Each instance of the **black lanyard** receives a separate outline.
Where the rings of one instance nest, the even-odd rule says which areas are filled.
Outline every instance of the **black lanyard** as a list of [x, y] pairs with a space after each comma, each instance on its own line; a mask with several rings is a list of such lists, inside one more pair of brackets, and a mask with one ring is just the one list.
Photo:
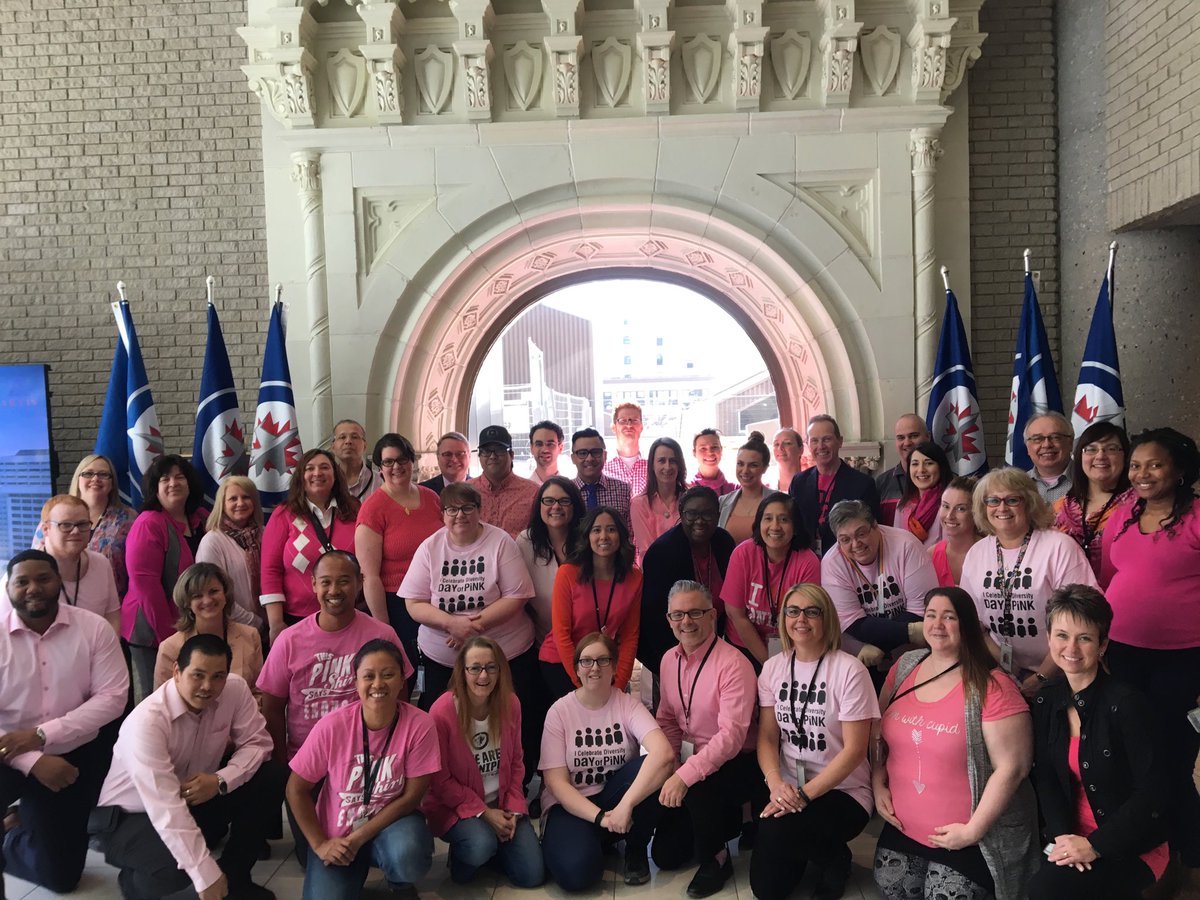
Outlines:
[[[323, 551], [327, 553], [335, 549], [328, 534], [322, 524], [319, 517], [310, 509], [307, 512], [307, 517], [315, 532]], [[335, 510], [331, 522], [331, 531], [337, 514]]]
[[1028, 531], [1021, 546], [1015, 563], [1011, 572], [1006, 569], [1003, 557], [1003, 549], [997, 536], [996, 543], [996, 571], [992, 583], [999, 589], [1003, 603], [1002, 619], [999, 625], [999, 634], [1010, 638], [1016, 634], [1012, 614], [1012, 601], [1013, 591], [1020, 577], [1020, 568], [1031, 540], [1032, 531]]
[[797, 719], [795, 701], [795, 669], [796, 657], [794, 648], [791, 655], [788, 693], [793, 727], [799, 738], [798, 746], [802, 750], [808, 747], [807, 733], [804, 724], [808, 706], [814, 691], [819, 671], [825, 655], [821, 655], [814, 670], [812, 678], [804, 692], [804, 701], [799, 718]]
[[677, 686], [682, 710], [684, 715], [685, 725], [690, 725], [690, 712], [693, 704], [694, 696], [702, 671], [719, 639], [714, 633], [710, 646], [702, 658], [693, 681], [686, 702], [683, 694], [682, 671], [685, 656], [681, 647], [679, 663], [677, 670]]
[[[914, 692], [940, 678], [944, 675], [960, 667], [962, 661], [958, 661], [929, 678], [893, 695], [889, 704], [889, 707], [902, 697]], [[929, 658], [927, 653], [925, 658]]]
[[603, 634], [607, 634], [606, 629], [615, 591], [616, 580], [614, 572], [614, 576], [610, 582], [610, 589], [607, 603], [604, 614], [603, 621], [601, 620], [600, 609], [595, 584], [595, 578], [590, 581], [593, 596], [597, 630]]
[[[368, 728], [364, 716], [360, 709], [360, 715], [362, 723], [363, 759], [363, 809], [365, 814], [369, 806], [383, 758], [376, 760], [374, 767], [371, 765]], [[383, 754], [385, 754], [391, 742], [402, 711], [397, 707], [395, 716], [389, 728], [387, 736], [383, 746]]]
[[778, 610], [777, 601], [781, 603], [784, 593], [786, 574], [794, 550], [790, 545], [780, 572], [779, 586], [774, 598], [772, 598], [769, 571], [769, 560], [765, 546], [763, 548], [763, 570], [764, 588], [770, 613], [770, 623], [772, 628], [778, 627]]
[[1095, 528], [1089, 528], [1087, 512], [1087, 500], [1086, 495], [1081, 504], [1081, 512], [1082, 548], [1086, 556], [1090, 553], [1090, 546], [1095, 539], [1105, 516], [1113, 506], [1119, 497], [1115, 490], [1108, 500], [1103, 506], [1096, 518], [1096, 524]]
[[818, 470], [815, 481], [818, 504], [818, 525], [822, 526], [827, 524], [827, 516], [836, 484], [837, 479], [841, 471], [842, 467], [840, 464], [831, 478], [830, 485], [827, 491], [822, 493], [820, 489], [820, 474]]
[[64, 583], [61, 590], [63, 596], [71, 607], [77, 606], [78, 599], [82, 577], [82, 555], [77, 561], [77, 567], [74, 597], [68, 595], [66, 589], [66, 584]]

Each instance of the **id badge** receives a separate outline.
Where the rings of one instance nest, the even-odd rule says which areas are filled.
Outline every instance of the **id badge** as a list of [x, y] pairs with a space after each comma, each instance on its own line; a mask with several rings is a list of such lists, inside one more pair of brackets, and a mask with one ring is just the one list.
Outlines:
[[416, 670], [413, 688], [410, 694], [410, 703], [415, 705], [418, 701], [423, 693], [425, 688], [425, 669], [423, 665], [419, 665]]
[[1011, 643], [1006, 640], [1000, 643], [1001, 657], [1001, 665], [1004, 671], [1012, 676], [1013, 672], [1013, 647]]
[[768, 637], [766, 644], [768, 657], [773, 657], [782, 653], [782, 642], [778, 635]]
[[798, 788], [803, 788], [806, 783], [806, 769], [805, 764], [801, 761], [796, 762], [796, 780]]
[[361, 815], [353, 821], [352, 830], [357, 831], [369, 822], [369, 816]]
[[686, 739], [681, 742], [681, 748], [680, 757], [681, 763], [687, 762], [695, 753], [695, 743]]

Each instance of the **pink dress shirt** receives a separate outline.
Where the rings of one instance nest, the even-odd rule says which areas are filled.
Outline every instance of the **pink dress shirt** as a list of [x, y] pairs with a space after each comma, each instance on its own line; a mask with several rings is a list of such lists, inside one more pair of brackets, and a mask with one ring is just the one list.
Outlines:
[[[113, 752], [113, 762], [101, 791], [97, 806], [118, 806], [127, 813], [146, 813], [161, 839], [200, 893], [223, 875], [187, 805], [181, 795], [180, 784], [198, 774], [219, 774], [232, 792], [247, 782], [271, 753], [272, 742], [249, 685], [240, 677], [231, 673], [221, 695], [201, 713], [192, 713], [178, 693], [174, 680], [168, 681], [135, 708], [123, 724]], [[236, 748], [225, 767], [219, 766], [228, 744]]]
[[120, 646], [109, 622], [95, 614], [60, 602], [56, 618], [42, 635], [28, 628], [11, 607], [0, 614], [0, 734], [41, 727], [47, 736], [44, 750], [27, 752], [7, 760], [9, 766], [27, 775], [44, 753], [62, 755], [95, 739], [101, 727], [119, 717], [125, 706], [128, 687], [128, 676]]
[[[677, 755], [684, 739], [695, 744], [695, 753], [677, 769], [676, 773], [689, 787], [713, 774], [734, 757], [755, 747], [757, 735], [756, 725], [751, 727], [757, 699], [757, 680], [751, 664], [741, 652], [714, 635], [688, 656], [679, 645], [665, 654], [660, 665], [660, 702], [656, 719]], [[710, 647], [712, 651], [701, 670], [701, 663]], [[683, 712], [687, 701], [688, 713]]]
[[609, 458], [602, 469], [602, 474], [608, 477], [626, 482], [630, 487], [631, 495], [635, 497], [644, 493], [647, 479], [648, 461], [639, 453], [636, 457], [628, 458], [614, 455]]
[[637, 552], [636, 562], [639, 566], [646, 551], [655, 540], [679, 522], [678, 497], [674, 499], [669, 508], [657, 493], [652, 498], [642, 494], [633, 497], [630, 504], [630, 515], [632, 522], [633, 538]]
[[472, 483], [480, 493], [482, 502], [480, 516], [483, 522], [501, 529], [514, 539], [529, 526], [533, 501], [539, 486], [530, 480], [511, 473], [498, 488], [494, 488], [485, 476], [475, 479]]

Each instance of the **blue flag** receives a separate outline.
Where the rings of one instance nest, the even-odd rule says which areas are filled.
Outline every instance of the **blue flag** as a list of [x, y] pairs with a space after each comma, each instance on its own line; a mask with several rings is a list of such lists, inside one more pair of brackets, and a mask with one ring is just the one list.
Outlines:
[[112, 460], [116, 473], [118, 491], [125, 502], [138, 508], [143, 500], [141, 485], [144, 472], [155, 459], [163, 454], [163, 440], [130, 309], [127, 301], [112, 303], [118, 329], [118, 338], [103, 413], [94, 451]]
[[1100, 288], [1082, 360], [1071, 418], [1076, 437], [1088, 426], [1097, 422], [1110, 421], [1124, 428], [1124, 403], [1111, 300], [1113, 269], [1109, 267]]
[[1023, 438], [1025, 426], [1028, 421], [1048, 411], [1062, 412], [1062, 401], [1048, 341], [1031, 274], [1026, 271], [1024, 299], [1014, 358], [1006, 452], [1006, 462], [1024, 470], [1033, 468]]
[[196, 416], [192, 461], [203, 483], [207, 503], [211, 506], [220, 483], [228, 475], [245, 471], [246, 443], [245, 434], [240, 422], [237, 396], [230, 364], [217, 312], [211, 302], [208, 306], [208, 334]]
[[266, 343], [253, 438], [250, 454], [249, 475], [259, 490], [263, 508], [268, 509], [285, 500], [294, 468], [303, 452], [299, 437], [294, 398], [286, 352], [281, 301], [273, 305]]
[[954, 292], [946, 289], [946, 306], [939, 343], [927, 415], [927, 424], [933, 440], [944, 449], [954, 474], [976, 476], [987, 470], [987, 461], [981, 412], [966, 333]]

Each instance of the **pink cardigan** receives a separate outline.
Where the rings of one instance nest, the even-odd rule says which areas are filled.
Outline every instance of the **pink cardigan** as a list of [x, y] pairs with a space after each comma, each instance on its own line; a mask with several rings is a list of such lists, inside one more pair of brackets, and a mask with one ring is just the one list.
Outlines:
[[[299, 618], [319, 611], [312, 583], [314, 565], [323, 553], [322, 547], [311, 525], [305, 517], [296, 516], [283, 504], [275, 508], [265, 528], [261, 550], [261, 593], [260, 602], [263, 606], [275, 602], [282, 602], [286, 613]], [[355, 520], [344, 521], [335, 514], [328, 534], [331, 544], [337, 549], [354, 553]]]
[[[436, 724], [442, 762], [442, 768], [433, 775], [431, 784], [422, 803], [422, 808], [433, 835], [440, 838], [460, 820], [477, 816], [488, 808], [483, 799], [483, 779], [471, 748], [461, 734], [455, 700], [452, 693], [446, 692], [435, 701], [429, 711]], [[521, 740], [521, 713], [519, 701], [514, 694], [511, 701], [511, 715], [500, 736], [501, 750], [499, 778], [499, 808], [523, 814], [528, 812], [523, 789], [524, 767]]]

